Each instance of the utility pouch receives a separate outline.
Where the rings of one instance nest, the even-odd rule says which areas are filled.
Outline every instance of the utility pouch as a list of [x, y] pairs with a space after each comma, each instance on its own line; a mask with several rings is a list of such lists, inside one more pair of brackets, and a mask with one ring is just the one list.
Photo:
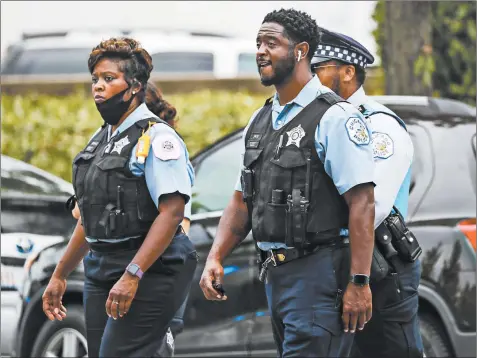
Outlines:
[[243, 201], [247, 203], [251, 202], [253, 194], [253, 171], [247, 168], [242, 169], [241, 179], [242, 191]]
[[294, 246], [293, 233], [293, 206], [292, 195], [288, 195], [287, 199], [286, 218], [286, 222], [285, 243], [287, 247], [292, 247]]
[[392, 244], [397, 252], [398, 256], [405, 262], [415, 262], [422, 253], [422, 249], [413, 233], [408, 229], [402, 217], [399, 212], [396, 214], [392, 214], [387, 217], [385, 221], [387, 227], [391, 233], [392, 237]]
[[380, 281], [385, 278], [388, 274], [390, 269], [389, 265], [377, 246], [375, 245], [373, 250], [373, 254], [370, 273], [370, 280], [375, 283]]
[[105, 231], [105, 235], [107, 238], [111, 238], [115, 236], [116, 234], [116, 206], [112, 204], [108, 204], [102, 214], [98, 224], [102, 227], [103, 227]]
[[294, 243], [293, 247], [300, 248], [306, 247], [306, 232], [309, 201], [304, 197], [299, 189], [293, 189], [291, 198], [292, 204], [292, 227], [293, 239]]

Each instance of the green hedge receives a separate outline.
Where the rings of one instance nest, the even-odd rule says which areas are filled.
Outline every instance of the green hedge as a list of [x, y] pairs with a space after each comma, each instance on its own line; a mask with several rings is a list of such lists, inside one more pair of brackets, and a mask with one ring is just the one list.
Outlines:
[[[85, 146], [86, 142], [103, 122], [97, 111], [92, 98], [79, 93], [66, 97], [58, 97], [35, 94], [27, 96], [11, 96], [3, 95], [1, 103], [2, 133], [1, 149], [3, 154], [31, 163], [71, 182], [71, 162], [75, 155]], [[181, 95], [170, 95], [165, 98], [178, 109], [178, 131], [183, 137], [191, 155], [225, 135], [245, 125], [254, 111], [262, 105], [266, 99], [263, 95], [251, 94], [245, 92], [200, 91]]]

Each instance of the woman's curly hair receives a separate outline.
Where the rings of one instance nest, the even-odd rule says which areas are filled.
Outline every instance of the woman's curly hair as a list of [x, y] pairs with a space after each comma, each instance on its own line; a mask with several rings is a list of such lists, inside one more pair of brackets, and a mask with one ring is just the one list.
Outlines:
[[177, 112], [176, 108], [164, 99], [161, 90], [155, 86], [153, 82], [148, 82], [146, 90], [146, 98], [145, 102], [150, 111], [166, 122], [173, 127], [175, 127], [175, 119]]
[[320, 33], [319, 28], [315, 20], [311, 16], [304, 12], [293, 9], [285, 9], [281, 9], [272, 11], [266, 15], [262, 23], [276, 23], [283, 26], [285, 31], [284, 35], [295, 44], [302, 42], [307, 42], [310, 48], [307, 55], [308, 59], [311, 60], [318, 45], [320, 38]]
[[103, 40], [100, 44], [93, 48], [89, 56], [88, 63], [88, 67], [91, 74], [93, 73], [95, 67], [99, 61], [105, 58], [115, 60], [117, 60], [121, 70], [124, 74], [126, 82], [131, 86], [134, 78], [135, 79], [142, 84], [143, 91], [145, 91], [151, 72], [153, 68], [152, 59], [148, 52], [143, 48], [141, 46], [139, 42], [131, 38], [123, 37], [118, 38], [114, 37], [107, 40]]

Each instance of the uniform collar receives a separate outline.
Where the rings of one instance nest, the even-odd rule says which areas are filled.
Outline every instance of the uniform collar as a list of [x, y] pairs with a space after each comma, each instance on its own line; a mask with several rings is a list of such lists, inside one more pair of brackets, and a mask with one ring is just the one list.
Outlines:
[[356, 108], [363, 104], [367, 101], [367, 97], [363, 87], [361, 85], [360, 88], [350, 96], [347, 100], [350, 103]]
[[[112, 135], [113, 137], [118, 135], [127, 129], [139, 120], [147, 118], [156, 117], [148, 108], [146, 104], [142, 103], [131, 113], [129, 115], [121, 124]], [[108, 138], [111, 139], [111, 125], [108, 125]]]
[[[294, 99], [286, 104], [295, 104], [303, 108], [309, 104], [322, 92], [321, 89], [323, 85], [321, 83], [316, 75], [313, 75], [312, 79], [308, 82]], [[273, 101], [273, 107], [272, 107], [274, 111], [281, 112], [284, 106], [280, 106], [278, 98], [278, 93], [275, 93]]]

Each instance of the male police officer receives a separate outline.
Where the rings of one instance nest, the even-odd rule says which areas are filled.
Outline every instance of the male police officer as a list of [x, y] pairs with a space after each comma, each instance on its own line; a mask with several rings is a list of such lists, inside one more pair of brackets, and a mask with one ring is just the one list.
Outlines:
[[[404, 123], [396, 114], [386, 107], [367, 97], [362, 86], [365, 79], [365, 67], [374, 62], [373, 56], [359, 43], [347, 36], [322, 29], [320, 41], [311, 63], [312, 69], [319, 77], [320, 81], [357, 108], [366, 116], [372, 132], [372, 146], [376, 166], [374, 180], [376, 185], [375, 190], [376, 212], [375, 217], [376, 239], [382, 238], [383, 221], [393, 212], [394, 205], [405, 218], [407, 214], [411, 174], [410, 169], [413, 156], [413, 145]], [[423, 350], [417, 315], [418, 303], [417, 289], [420, 277], [420, 262], [416, 259], [413, 263], [394, 258], [393, 263], [398, 266], [392, 269], [388, 277], [376, 283], [371, 280], [371, 288], [373, 295], [373, 319], [362, 332], [358, 332], [355, 342], [364, 357], [422, 357]]]
[[[213, 300], [227, 299], [220, 288], [223, 278], [222, 261], [246, 236], [251, 229], [260, 251], [261, 263], [260, 279], [265, 282], [274, 336], [280, 356], [308, 356], [345, 357], [349, 355], [356, 328], [361, 329], [371, 318], [371, 293], [368, 285], [373, 247], [374, 193], [374, 165], [370, 143], [371, 138], [363, 116], [351, 105], [323, 86], [310, 70], [310, 60], [317, 45], [319, 32], [315, 21], [303, 12], [282, 9], [267, 14], [257, 35], [257, 62], [262, 84], [275, 86], [277, 93], [255, 112], [244, 132], [245, 149], [241, 179], [220, 221], [215, 241], [210, 251], [200, 284], [206, 298]], [[345, 254], [348, 248], [347, 242], [351, 247], [351, 259]]]

